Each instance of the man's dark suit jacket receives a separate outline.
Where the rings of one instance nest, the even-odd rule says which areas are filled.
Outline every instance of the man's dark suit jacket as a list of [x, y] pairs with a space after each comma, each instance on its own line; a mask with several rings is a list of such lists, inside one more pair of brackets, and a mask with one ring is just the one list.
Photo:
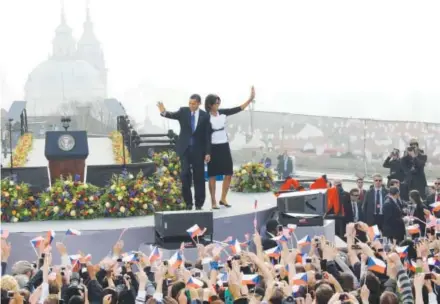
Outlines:
[[[351, 223], [349, 222], [354, 222], [354, 216], [350, 198], [348, 196], [348, 199], [345, 199], [343, 202], [344, 214], [344, 219], [346, 224]], [[360, 201], [357, 202], [358, 212], [358, 221], [363, 221], [363, 215], [362, 206], [362, 202]]]
[[[363, 216], [364, 222], [368, 224], [369, 226], [373, 226], [375, 223], [375, 218], [374, 213], [376, 208], [375, 199], [375, 188], [371, 187], [366, 193], [363, 204], [362, 208], [363, 210]], [[385, 202], [385, 200], [388, 194], [388, 190], [384, 187], [381, 188], [382, 199], [383, 205]]]
[[202, 155], [210, 155], [211, 149], [211, 133], [210, 118], [209, 114], [199, 108], [199, 115], [196, 128], [194, 134], [192, 133], [191, 122], [191, 112], [189, 107], [182, 107], [176, 112], [172, 112], [166, 111], [163, 115], [164, 117], [176, 120], [178, 120], [180, 125], [180, 132], [179, 137], [176, 144], [176, 151], [180, 157], [183, 155], [187, 149], [190, 143], [191, 136], [193, 136], [193, 151], [198, 152]]
[[405, 236], [405, 225], [403, 219], [404, 215], [401, 208], [399, 207], [397, 202], [394, 201], [391, 197], [387, 197], [383, 209], [384, 220], [383, 227], [383, 236], [390, 238], [395, 239], [399, 242], [403, 240]]

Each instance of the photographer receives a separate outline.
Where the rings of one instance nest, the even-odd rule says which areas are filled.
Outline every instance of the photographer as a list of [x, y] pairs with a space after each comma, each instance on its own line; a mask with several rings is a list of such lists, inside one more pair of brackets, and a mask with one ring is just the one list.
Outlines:
[[388, 182], [386, 187], [390, 187], [390, 180], [392, 179], [396, 179], [403, 183], [405, 175], [405, 174], [402, 168], [399, 149], [394, 148], [391, 153], [386, 159], [383, 164], [384, 169], [385, 168], [389, 168], [390, 172], [387, 178]]
[[424, 153], [424, 151], [419, 149], [418, 143], [414, 138], [410, 142], [410, 147], [407, 148], [407, 153], [401, 160], [402, 168], [405, 174], [404, 182], [408, 185], [409, 191], [414, 190], [418, 190], [422, 198], [425, 199], [426, 195], [426, 189], [427, 183], [424, 168], [427, 161], [427, 157]]

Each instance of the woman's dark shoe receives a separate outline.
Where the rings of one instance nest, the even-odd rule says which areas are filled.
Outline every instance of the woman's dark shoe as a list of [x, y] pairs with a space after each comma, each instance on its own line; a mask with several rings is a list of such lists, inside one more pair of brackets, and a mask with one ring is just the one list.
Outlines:
[[218, 210], [221, 209], [217, 206], [212, 206], [212, 209], [214, 210]]
[[222, 201], [219, 202], [220, 205], [228, 208], [232, 207], [232, 206]]

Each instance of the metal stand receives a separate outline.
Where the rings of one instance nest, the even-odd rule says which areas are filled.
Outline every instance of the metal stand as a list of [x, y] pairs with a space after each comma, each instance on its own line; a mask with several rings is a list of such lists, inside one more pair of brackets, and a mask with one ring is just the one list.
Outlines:
[[122, 134], [122, 146], [123, 162], [123, 167], [125, 170], [126, 166], [126, 162], [125, 147], [125, 132], [121, 132]]
[[13, 120], [14, 119], [10, 118], [8, 120], [8, 128], [9, 136], [10, 154], [10, 171], [11, 177], [13, 174], [13, 157], [12, 140], [12, 124]]

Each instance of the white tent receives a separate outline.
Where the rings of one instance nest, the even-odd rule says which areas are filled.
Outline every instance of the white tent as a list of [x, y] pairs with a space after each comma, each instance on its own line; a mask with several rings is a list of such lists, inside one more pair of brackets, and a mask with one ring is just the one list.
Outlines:
[[305, 139], [313, 137], [323, 137], [324, 135], [322, 131], [317, 127], [309, 124], [307, 124], [296, 134], [296, 138], [299, 139]]

